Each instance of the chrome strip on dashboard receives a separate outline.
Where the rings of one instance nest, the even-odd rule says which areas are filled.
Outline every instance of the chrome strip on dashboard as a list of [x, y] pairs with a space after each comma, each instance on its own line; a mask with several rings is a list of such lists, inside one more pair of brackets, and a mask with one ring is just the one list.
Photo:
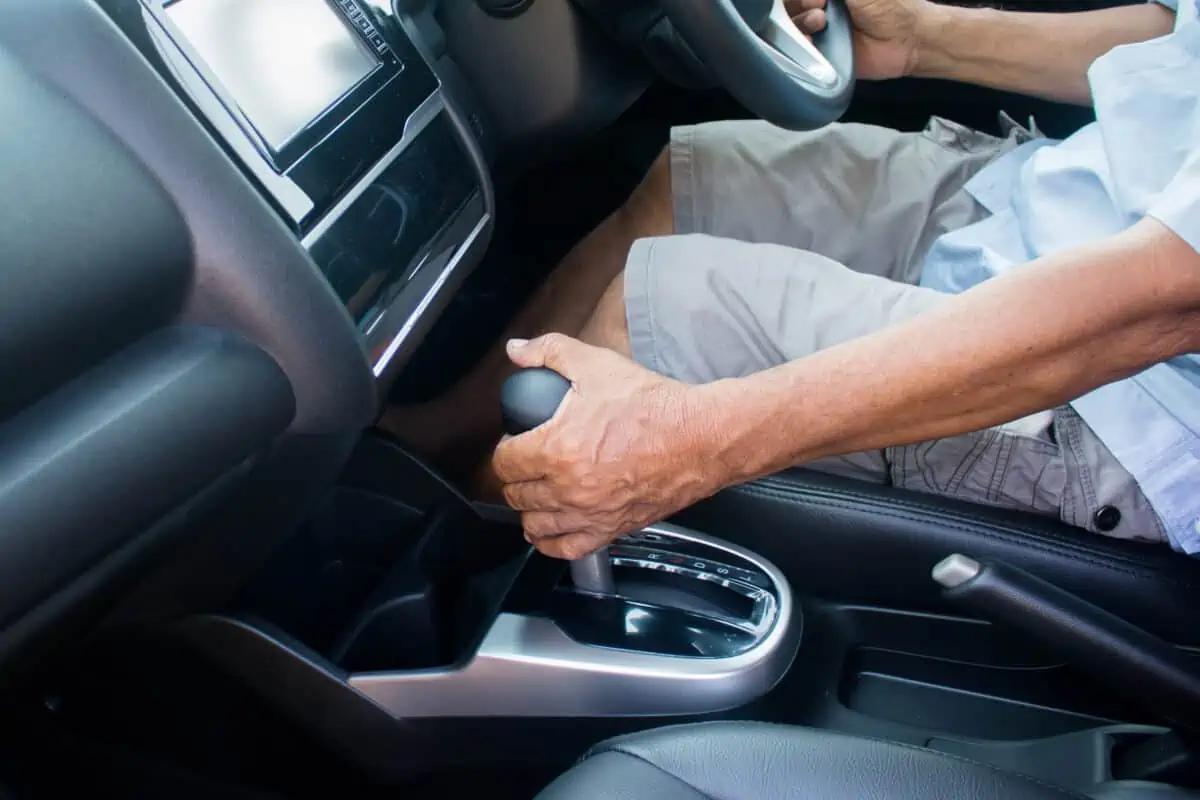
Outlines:
[[441, 89], [435, 91], [428, 97], [410, 114], [405, 123], [401, 139], [331, 208], [302, 240], [303, 247], [309, 248], [329, 230], [345, 212], [366, 190], [403, 152], [412, 142], [445, 107]]
[[[484, 213], [469, 234], [453, 252], [433, 283], [425, 292], [416, 306], [407, 316], [399, 330], [393, 335], [373, 365], [373, 371], [376, 377], [381, 377], [388, 368], [397, 353], [412, 333], [415, 327], [461, 265], [466, 255], [480, 236], [487, 228], [491, 220], [490, 214]], [[376, 322], [372, 331], [379, 329], [379, 325], [399, 307], [400, 299], [384, 312]], [[432, 256], [428, 261], [418, 264], [414, 277], [438, 259]], [[371, 338], [368, 334], [368, 345], [370, 348]]]
[[[446, 114], [454, 127], [460, 142], [470, 156], [480, 183], [482, 212], [471, 230], [444, 262], [434, 280], [414, 306], [405, 292], [371, 322], [364, 335], [368, 354], [379, 353], [372, 363], [373, 374], [380, 380], [390, 370], [397, 367], [396, 358], [409, 340], [415, 329], [457, 274], [479, 240], [489, 229], [495, 213], [495, 196], [486, 160], [452, 95], [448, 94], [436, 60], [430, 52], [410, 16], [396, 9], [391, 9], [396, 21], [437, 79], [440, 88], [411, 115], [405, 126], [403, 138], [302, 241], [306, 248], [311, 246], [393, 161], [440, 111]], [[427, 271], [448, 255], [445, 250], [439, 252], [435, 246], [415, 259], [408, 276], [409, 282], [418, 283]], [[396, 330], [391, 319], [401, 313], [408, 314]], [[391, 5], [385, 0], [379, 0], [375, 5]], [[435, 102], [437, 107], [426, 107]]]
[[458, 669], [432, 671], [358, 674], [349, 677], [350, 686], [396, 717], [578, 717], [690, 715], [722, 711], [745, 704], [769, 691], [787, 672], [798, 649], [802, 628], [788, 581], [774, 565], [754, 553], [727, 542], [669, 524], [659, 524], [645, 530], [707, 545], [750, 561], [775, 581], [780, 595], [777, 622], [760, 644], [740, 656], [724, 659], [690, 659], [591, 647], [572, 640], [548, 618], [500, 613], [474, 658]]

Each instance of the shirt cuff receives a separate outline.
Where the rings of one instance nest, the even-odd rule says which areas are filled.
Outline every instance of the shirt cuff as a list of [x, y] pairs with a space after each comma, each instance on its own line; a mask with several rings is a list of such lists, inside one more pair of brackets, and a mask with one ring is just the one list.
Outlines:
[[1178, 11], [1179, 0], [1148, 0], [1148, 2], [1159, 4], [1173, 11], [1179, 12]]
[[1200, 149], [1192, 152], [1180, 170], [1168, 185], [1159, 198], [1148, 210], [1148, 215], [1163, 223], [1200, 253]]

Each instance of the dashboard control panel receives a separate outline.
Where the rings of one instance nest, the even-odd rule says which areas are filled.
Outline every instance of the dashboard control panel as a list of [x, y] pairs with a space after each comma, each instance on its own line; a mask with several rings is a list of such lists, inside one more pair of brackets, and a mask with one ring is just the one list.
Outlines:
[[411, 40], [395, 27], [387, 28], [389, 17], [377, 4], [361, 4], [353, 0], [142, 0], [148, 30], [160, 58], [180, 88], [300, 233], [312, 228], [333, 207], [339, 196], [358, 181], [401, 139], [410, 117], [439, 86], [438, 80]]
[[110, 0], [110, 5], [139, 7], [141, 20], [132, 36], [296, 235], [357, 323], [376, 376], [382, 378], [412, 346], [433, 318], [481, 252], [492, 215], [488, 170], [472, 127], [477, 115], [447, 90], [416, 29], [386, 0]]
[[389, 46], [383, 39], [379, 32], [368, 16], [351, 0], [334, 0], [353, 24], [369, 42], [376, 51], [382, 54], [389, 52]]

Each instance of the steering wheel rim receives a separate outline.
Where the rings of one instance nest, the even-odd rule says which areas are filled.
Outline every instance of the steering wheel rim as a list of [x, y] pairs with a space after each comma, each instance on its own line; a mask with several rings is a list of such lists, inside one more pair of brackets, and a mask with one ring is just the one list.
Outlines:
[[772, 6], [758, 30], [753, 29], [730, 0], [661, 0], [663, 9], [680, 35], [737, 100], [758, 116], [782, 128], [801, 131], [817, 129], [837, 120], [849, 106], [855, 82], [852, 26], [844, 0], [826, 0], [827, 26], [810, 40], [795, 25], [782, 0], [773, 0]]

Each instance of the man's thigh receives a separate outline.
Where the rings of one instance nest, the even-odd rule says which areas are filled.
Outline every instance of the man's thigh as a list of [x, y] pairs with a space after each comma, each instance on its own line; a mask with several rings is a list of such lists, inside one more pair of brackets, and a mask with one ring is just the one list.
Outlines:
[[811, 133], [788, 132], [760, 121], [721, 122], [675, 129], [670, 140], [670, 164], [676, 233], [702, 233], [749, 242], [778, 244], [819, 253], [857, 271], [884, 276], [906, 283], [916, 283], [925, 254], [937, 236], [978, 220], [985, 212], [961, 187], [981, 168], [1013, 144], [936, 118], [923, 133], [903, 133], [885, 128], [855, 124], [833, 125]]
[[[654, 371], [694, 385], [747, 376], [848, 341], [925, 312], [946, 299], [946, 295], [846, 267], [822, 255], [777, 244], [757, 244], [699, 234], [639, 240], [631, 250], [624, 275], [626, 320], [633, 359]], [[828, 459], [807, 466], [880, 484], [890, 479], [884, 451], [875, 451]]]
[[[625, 310], [632, 356], [644, 366], [687, 383], [698, 384], [753, 374], [908, 320], [934, 309], [950, 296], [848, 268], [820, 254], [773, 244], [755, 244], [704, 235], [684, 235], [638, 241], [632, 248], [624, 276]], [[1058, 517], [1074, 525], [1120, 537], [1161, 539], [1161, 528], [1137, 486], [1072, 410], [1066, 408], [1037, 414], [1000, 427], [935, 442], [850, 455], [805, 465], [828, 472], [1001, 507], [1015, 508]], [[1119, 510], [1116, 528], [1098, 522], [1109, 507]]]

